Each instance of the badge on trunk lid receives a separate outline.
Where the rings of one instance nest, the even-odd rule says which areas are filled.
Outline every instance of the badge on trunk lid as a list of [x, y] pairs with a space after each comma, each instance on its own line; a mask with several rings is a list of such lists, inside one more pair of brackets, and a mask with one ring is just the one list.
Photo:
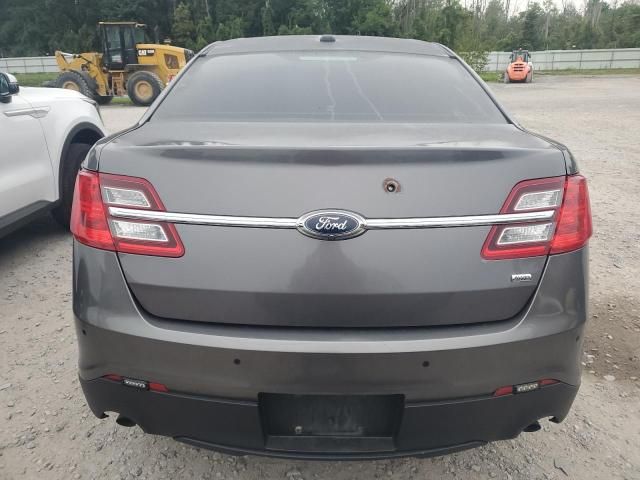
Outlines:
[[310, 237], [325, 240], [342, 240], [356, 237], [365, 232], [365, 219], [361, 216], [352, 212], [340, 210], [321, 210], [308, 213], [299, 218], [297, 227], [300, 232]]

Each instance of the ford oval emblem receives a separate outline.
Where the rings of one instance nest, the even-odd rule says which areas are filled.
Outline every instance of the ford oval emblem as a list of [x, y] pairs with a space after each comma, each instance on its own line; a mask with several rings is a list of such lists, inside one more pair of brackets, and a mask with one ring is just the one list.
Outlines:
[[352, 212], [337, 210], [322, 210], [308, 213], [299, 218], [297, 227], [300, 232], [310, 237], [325, 240], [340, 240], [352, 238], [362, 234], [365, 230], [365, 219], [361, 216]]

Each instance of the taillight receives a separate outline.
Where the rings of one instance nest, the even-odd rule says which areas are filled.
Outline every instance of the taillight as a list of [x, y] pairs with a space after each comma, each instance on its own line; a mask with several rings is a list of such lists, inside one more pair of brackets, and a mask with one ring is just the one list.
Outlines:
[[551, 246], [551, 254], [563, 253], [575, 250], [585, 245], [592, 234], [592, 225], [589, 196], [586, 179], [584, 177], [576, 175], [567, 177], [566, 185], [562, 207], [559, 216], [558, 225]]
[[70, 224], [71, 231], [78, 242], [97, 248], [107, 250], [116, 250], [107, 221], [105, 208], [102, 202], [98, 173], [82, 170], [77, 175], [76, 179]]
[[99, 173], [81, 169], [77, 177], [71, 217], [71, 230], [74, 236], [79, 242], [96, 248], [134, 254], [170, 257], [181, 257], [184, 253], [184, 248], [174, 225], [162, 222], [150, 222], [112, 217], [109, 213], [109, 206], [160, 211], [165, 211], [164, 206], [152, 185], [144, 179], [140, 178]]
[[592, 233], [590, 207], [586, 179], [579, 175], [567, 176], [523, 181], [514, 186], [500, 213], [518, 213], [554, 210], [554, 216], [543, 222], [512, 224], [492, 227], [482, 249], [482, 257], [488, 260], [512, 259], [568, 252], [578, 249], [586, 244]]

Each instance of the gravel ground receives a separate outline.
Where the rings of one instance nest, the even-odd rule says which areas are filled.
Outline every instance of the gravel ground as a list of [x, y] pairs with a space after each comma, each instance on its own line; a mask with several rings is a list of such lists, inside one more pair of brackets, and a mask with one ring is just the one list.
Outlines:
[[[538, 77], [533, 85], [491, 85], [492, 89], [525, 126], [568, 144], [590, 179], [595, 231], [591, 246], [591, 316], [585, 348], [583, 385], [570, 416], [560, 425], [543, 422], [544, 431], [441, 458], [339, 463], [275, 460], [256, 457], [232, 457], [182, 445], [166, 438], [144, 435], [139, 429], [118, 427], [112, 418], [102, 421], [93, 417], [85, 403], [76, 378], [76, 350], [71, 309], [71, 238], [48, 219], [40, 220], [0, 241], [0, 479], [74, 479], [183, 478], [245, 479], [279, 478], [287, 480], [315, 479], [542, 478], [613, 478], [640, 479], [640, 292], [640, 227], [640, 78], [636, 76]], [[113, 106], [103, 109], [103, 116], [111, 131], [123, 128], [141, 116], [142, 108]]]

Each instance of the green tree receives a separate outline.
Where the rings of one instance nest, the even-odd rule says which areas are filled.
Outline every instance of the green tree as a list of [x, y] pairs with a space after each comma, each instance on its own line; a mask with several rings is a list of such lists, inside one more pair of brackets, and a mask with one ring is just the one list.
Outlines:
[[389, 36], [396, 36], [398, 31], [396, 22], [392, 15], [391, 5], [383, 1], [379, 1], [365, 10], [360, 10], [354, 22], [354, 28], [362, 35]]
[[235, 17], [225, 22], [219, 23], [216, 30], [215, 37], [216, 40], [226, 40], [234, 38], [239, 38], [244, 36], [244, 25], [241, 17]]
[[514, 15], [515, 0], [470, 0], [461, 4], [459, 0], [91, 0], [0, 0], [0, 56], [33, 56], [51, 54], [57, 49], [73, 52], [101, 49], [96, 26], [100, 20], [128, 20], [148, 24], [150, 39], [162, 41], [168, 35], [176, 44], [197, 50], [212, 41], [239, 37], [280, 34], [327, 33], [396, 36], [441, 42], [459, 52], [480, 53], [489, 50], [509, 50], [520, 47], [538, 49], [640, 47], [640, 5], [634, 0], [588, 0], [581, 11], [567, 1], [560, 8], [549, 0], [532, 0], [524, 11]]
[[211, 42], [214, 37], [214, 33], [213, 28], [208, 17], [204, 17], [197, 24], [195, 29], [196, 37], [193, 46], [194, 50], [198, 51], [203, 48]]
[[456, 50], [457, 44], [461, 38], [463, 30], [468, 23], [471, 16], [470, 12], [462, 7], [458, 0], [448, 0], [442, 10], [442, 14], [440, 18], [438, 32], [438, 41]]
[[262, 34], [266, 36], [270, 36], [275, 34], [276, 30], [273, 17], [274, 13], [269, 0], [266, 0], [264, 7], [262, 11]]
[[174, 12], [172, 30], [172, 42], [187, 48], [194, 48], [196, 31], [196, 27], [192, 17], [191, 10], [188, 4], [181, 2], [177, 7]]
[[521, 35], [518, 47], [531, 50], [537, 50], [543, 48], [542, 31], [542, 27], [545, 16], [543, 11], [539, 4], [533, 2], [523, 14], [522, 34]]

